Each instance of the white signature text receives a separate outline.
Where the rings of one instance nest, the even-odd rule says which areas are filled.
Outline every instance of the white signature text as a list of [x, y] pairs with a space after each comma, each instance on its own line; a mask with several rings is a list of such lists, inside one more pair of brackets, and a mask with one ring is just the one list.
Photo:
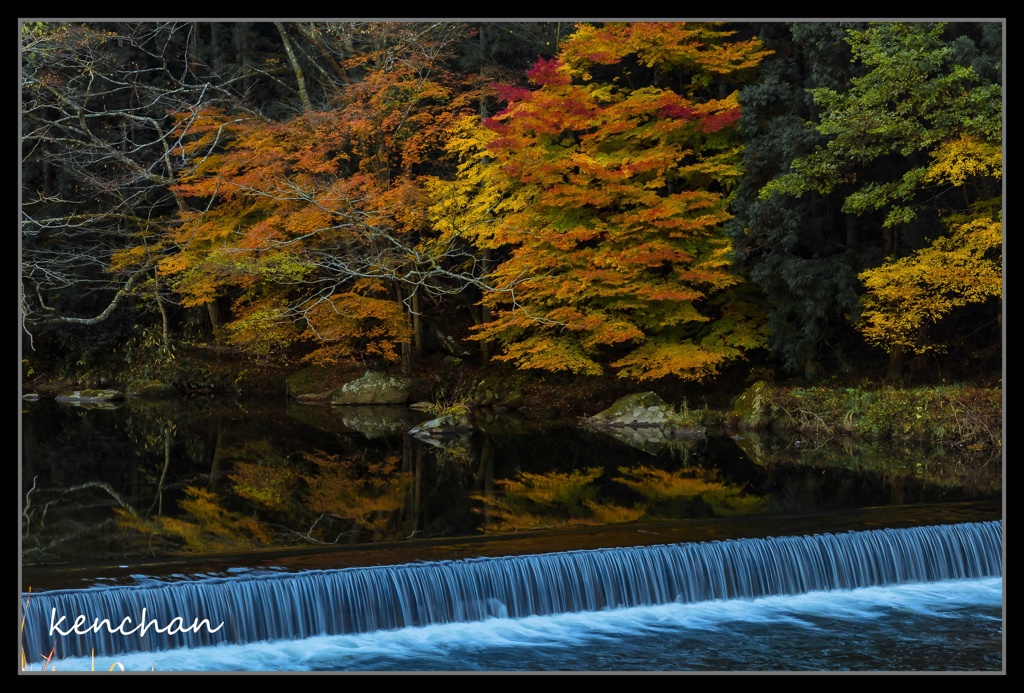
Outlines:
[[204, 628], [210, 633], [215, 633], [224, 626], [223, 621], [214, 628], [208, 619], [194, 619], [190, 625], [181, 617], [175, 617], [162, 627], [155, 618], [147, 620], [147, 612], [144, 606], [139, 621], [132, 627], [133, 622], [131, 616], [126, 616], [116, 627], [109, 618], [94, 618], [90, 623], [85, 615], [79, 615], [62, 629], [67, 617], [62, 615], [57, 620], [56, 608], [52, 608], [49, 631], [51, 636], [57, 633], [64, 637], [73, 634], [85, 635], [91, 632], [98, 633], [105, 630], [109, 633], [119, 633], [126, 636], [138, 634], [139, 637], [145, 637], [150, 629], [158, 633], [170, 635], [192, 632], [197, 633]]

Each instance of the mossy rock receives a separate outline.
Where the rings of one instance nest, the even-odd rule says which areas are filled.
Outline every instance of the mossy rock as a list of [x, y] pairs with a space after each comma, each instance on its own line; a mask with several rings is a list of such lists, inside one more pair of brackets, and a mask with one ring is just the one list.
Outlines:
[[395, 404], [403, 404], [407, 403], [414, 384], [414, 380], [402, 375], [367, 371], [364, 375], [345, 384], [333, 393], [330, 400], [332, 405]]
[[152, 398], [169, 397], [175, 396], [178, 392], [175, 386], [159, 381], [135, 381], [128, 385], [126, 395], [130, 397]]
[[653, 392], [632, 393], [620, 398], [611, 406], [588, 419], [589, 424], [596, 427], [619, 427], [623, 426], [638, 427], [659, 427], [669, 422], [674, 412], [670, 406], [659, 396]]
[[773, 389], [766, 381], [758, 381], [752, 385], [737, 398], [727, 417], [727, 423], [741, 428], [750, 429], [765, 428], [770, 425], [770, 406]]
[[522, 390], [521, 380], [514, 377], [490, 376], [480, 381], [472, 390], [469, 399], [474, 405], [481, 407], [502, 407], [506, 409], [518, 409], [524, 404], [525, 400]]

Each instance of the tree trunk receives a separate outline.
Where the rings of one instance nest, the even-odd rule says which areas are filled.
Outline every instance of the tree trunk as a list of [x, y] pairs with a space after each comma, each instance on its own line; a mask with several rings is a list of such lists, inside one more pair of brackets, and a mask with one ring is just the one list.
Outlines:
[[220, 342], [221, 323], [218, 306], [215, 299], [205, 303], [211, 326], [211, 330], [215, 344]]
[[[486, 366], [491, 357], [491, 344], [487, 341], [480, 341], [480, 364]], [[482, 268], [483, 276], [485, 276], [491, 271], [492, 265], [492, 253], [490, 249], [484, 249], [482, 256]], [[480, 324], [484, 324], [489, 323], [492, 319], [490, 308], [481, 301], [480, 308]]]
[[886, 382], [894, 383], [898, 381], [902, 376], [904, 349], [902, 345], [896, 345], [890, 353], [886, 377]]
[[410, 307], [412, 326], [412, 339], [414, 355], [419, 359], [423, 353], [423, 344], [419, 294], [417, 289], [413, 289], [411, 300], [411, 309]]
[[224, 443], [223, 425], [218, 421], [217, 430], [208, 481], [207, 490], [215, 493], [219, 479], [222, 474], [223, 459], [224, 455], [223, 451]]
[[402, 308], [410, 333], [409, 338], [404, 340], [400, 344], [400, 364], [401, 372], [407, 375], [412, 372], [412, 347], [413, 333], [415, 328], [412, 318], [412, 312], [409, 306], [405, 303], [401, 284], [397, 281], [391, 281], [395, 299]]
[[171, 459], [171, 431], [169, 427], [165, 427], [164, 434], [164, 466], [158, 484], [156, 497], [148, 513], [152, 514], [155, 507], [158, 516], [162, 516], [162, 498], [165, 482]]
[[284, 25], [280, 22], [274, 22], [275, 26], [279, 31], [285, 51], [297, 79], [299, 95], [302, 102], [303, 108], [307, 113], [313, 110], [309, 96], [306, 89], [304, 73], [294, 51], [285, 29]]
[[896, 239], [897, 237], [895, 229], [889, 228], [888, 227], [883, 230], [883, 253], [886, 258], [895, 253], [896, 249]]
[[412, 347], [411, 343], [407, 341], [403, 341], [400, 346], [401, 358], [401, 372], [406, 375], [412, 374]]
[[162, 340], [164, 352], [170, 354], [170, 337], [169, 316], [163, 302], [159, 287], [159, 275], [155, 274], [153, 282], [153, 291], [156, 303], [162, 319]]

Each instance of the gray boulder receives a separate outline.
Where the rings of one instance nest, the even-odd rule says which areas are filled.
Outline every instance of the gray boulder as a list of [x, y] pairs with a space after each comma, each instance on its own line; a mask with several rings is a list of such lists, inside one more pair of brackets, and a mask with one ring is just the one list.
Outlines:
[[500, 411], [520, 408], [525, 400], [522, 391], [521, 381], [513, 377], [490, 376], [483, 379], [470, 392], [469, 399], [476, 407], [490, 407]]
[[111, 402], [124, 399], [124, 393], [116, 390], [102, 389], [85, 389], [72, 391], [57, 396], [55, 401], [69, 403], [90, 403]]
[[452, 436], [458, 436], [470, 433], [474, 428], [467, 412], [458, 412], [443, 415], [420, 424], [408, 431], [411, 436], [420, 440], [440, 440]]
[[600, 428], [623, 427], [628, 426], [633, 428], [652, 427], [660, 427], [667, 424], [675, 414], [673, 409], [658, 395], [652, 392], [644, 392], [627, 395], [619, 399], [610, 407], [592, 416], [585, 420], [589, 426]]
[[334, 392], [329, 400], [332, 405], [368, 405], [405, 404], [408, 400], [414, 383], [410, 378], [396, 374], [387, 374], [371, 371], [367, 371], [363, 376], [347, 383]]
[[645, 392], [626, 395], [615, 402], [611, 407], [583, 420], [583, 425], [588, 428], [604, 431], [631, 429], [639, 432], [635, 437], [648, 443], [655, 443], [665, 438], [685, 438], [705, 435], [705, 429], [689, 411], [679, 413], [654, 392]]

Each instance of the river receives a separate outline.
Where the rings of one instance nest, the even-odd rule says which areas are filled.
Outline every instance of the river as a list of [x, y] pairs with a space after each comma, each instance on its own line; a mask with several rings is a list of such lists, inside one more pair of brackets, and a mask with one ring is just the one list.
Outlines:
[[[87, 407], [28, 401], [23, 406], [21, 580], [23, 603], [48, 590], [115, 590], [271, 574], [288, 576], [382, 565], [455, 562], [631, 547], [694, 544], [985, 522], [1002, 519], [1002, 470], [998, 460], [981, 460], [963, 451], [837, 441], [828, 445], [716, 431], [697, 439], [640, 442], [563, 425], [538, 426], [511, 415], [480, 418], [473, 433], [437, 445], [412, 438], [407, 431], [430, 415], [399, 408], [330, 407], [277, 401], [228, 401], [210, 397]], [[179, 651], [123, 653], [97, 664], [66, 653], [57, 666], [63, 670], [114, 665], [148, 670], [431, 671], [1000, 671], [1003, 665], [1001, 569], [996, 576], [711, 599], [692, 603], [654, 603], [390, 628], [364, 633], [262, 638]], [[41, 669], [42, 653], [31, 653]]]

